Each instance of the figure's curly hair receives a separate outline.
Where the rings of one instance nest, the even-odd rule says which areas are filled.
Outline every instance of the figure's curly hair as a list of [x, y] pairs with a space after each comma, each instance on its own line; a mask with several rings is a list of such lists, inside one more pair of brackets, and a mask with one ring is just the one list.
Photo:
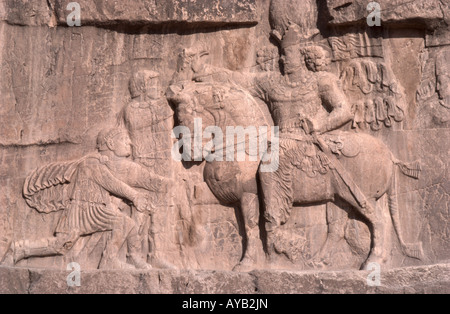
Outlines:
[[105, 151], [109, 149], [107, 145], [108, 141], [112, 140], [114, 138], [119, 134], [128, 133], [126, 129], [119, 127], [113, 127], [115, 128], [105, 129], [99, 132], [97, 139], [97, 147], [98, 151]]
[[311, 45], [313, 46], [308, 46], [301, 49], [301, 52], [305, 58], [305, 62], [307, 63], [311, 63], [315, 64], [317, 59], [319, 59], [325, 56], [329, 55], [329, 51], [323, 47], [319, 45]]

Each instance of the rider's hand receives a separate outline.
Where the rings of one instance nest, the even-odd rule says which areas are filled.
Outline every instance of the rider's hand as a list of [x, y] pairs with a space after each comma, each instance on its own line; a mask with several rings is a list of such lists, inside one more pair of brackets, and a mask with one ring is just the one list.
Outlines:
[[147, 212], [148, 208], [148, 200], [144, 194], [139, 194], [133, 202], [134, 205], [138, 211], [142, 213]]
[[315, 133], [316, 133], [320, 134], [321, 132], [320, 124], [315, 120], [313, 119], [311, 119], [312, 126], [311, 130], [312, 128], [312, 134]]
[[316, 120], [308, 118], [309, 119], [305, 119], [304, 122], [305, 123], [307, 124], [307, 132], [309, 132], [309, 134], [313, 134], [315, 133], [320, 134], [322, 133], [320, 129], [320, 125]]

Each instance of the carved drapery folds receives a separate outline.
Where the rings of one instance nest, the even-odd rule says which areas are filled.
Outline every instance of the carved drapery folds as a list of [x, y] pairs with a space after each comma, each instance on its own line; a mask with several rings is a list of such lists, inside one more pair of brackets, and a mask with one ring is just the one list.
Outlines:
[[448, 202], [448, 129], [450, 121], [450, 31], [448, 27], [449, 7], [442, 1], [379, 0], [381, 27], [367, 25], [367, 1], [311, 0], [159, 1], [82, 1], [82, 26], [76, 29], [65, 26], [67, 1], [46, 1], [41, 11], [27, 1], [5, 1], [0, 6], [0, 65], [2, 69], [0, 119], [0, 184], [5, 187], [5, 195], [0, 195], [0, 263], [9, 266], [64, 268], [69, 260], [93, 269], [211, 269], [243, 271], [274, 268], [305, 269], [359, 269], [375, 263], [387, 268], [433, 263], [450, 258], [447, 246], [450, 216], [445, 209]]

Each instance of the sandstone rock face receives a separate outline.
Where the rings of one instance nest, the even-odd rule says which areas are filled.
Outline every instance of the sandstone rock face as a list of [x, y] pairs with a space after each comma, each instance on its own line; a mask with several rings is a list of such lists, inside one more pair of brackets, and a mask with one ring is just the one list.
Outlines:
[[[448, 1], [433, 0], [429, 1], [423, 0], [412, 1], [402, 0], [382, 0], [374, 2], [379, 5], [382, 22], [401, 25], [402, 24], [419, 24], [432, 28], [436, 27], [449, 19], [450, 7]], [[330, 14], [333, 18], [332, 24], [343, 24], [366, 20], [369, 3], [374, 1], [327, 0], [327, 6]]]
[[[150, 1], [140, 0], [129, 2], [122, 2], [84, 0], [76, 2], [80, 8], [84, 25], [147, 25], [155, 25], [160, 26], [175, 23], [195, 24], [200, 23], [205, 25], [230, 24], [256, 24], [258, 20], [255, 0], [229, 1], [216, 0], [212, 1], [179, 1], [175, 0], [161, 1]], [[18, 0], [2, 1], [4, 8], [0, 11], [2, 19], [14, 24], [40, 26], [44, 25], [53, 26], [59, 25], [66, 26], [69, 6], [74, 1], [64, 0], [40, 0], [36, 1]]]
[[[449, 162], [450, 90], [450, 4], [444, 0], [426, 1], [380, 0], [368, 8], [369, 1], [302, 0], [126, 1], [0, 0], [0, 217], [0, 292], [21, 293], [82, 292], [68, 290], [67, 283], [59, 279], [70, 264], [79, 267], [89, 283], [83, 292], [102, 291], [102, 283], [118, 272], [116, 293], [255, 293], [280, 293], [363, 292], [384, 293], [448, 292], [448, 261], [450, 257], [450, 166]], [[380, 269], [387, 286], [367, 287], [367, 270]], [[183, 281], [195, 283], [183, 291]]]
[[[379, 286], [368, 286], [366, 281], [371, 272], [363, 271], [300, 272], [286, 271], [269, 271], [261, 270], [248, 273], [241, 273], [221, 271], [181, 271], [167, 270], [137, 271], [87, 271], [82, 273], [80, 280], [80, 286], [68, 286], [67, 281], [70, 271], [10, 268], [0, 267], [0, 293], [5, 294], [158, 294], [178, 294], [182, 295], [201, 294], [241, 294], [246, 295], [291, 294], [450, 294], [450, 276], [448, 264], [439, 264], [434, 266], [411, 267], [386, 271], [381, 277]], [[270, 309], [276, 306], [272, 303]], [[283, 304], [277, 304], [278, 309]]]

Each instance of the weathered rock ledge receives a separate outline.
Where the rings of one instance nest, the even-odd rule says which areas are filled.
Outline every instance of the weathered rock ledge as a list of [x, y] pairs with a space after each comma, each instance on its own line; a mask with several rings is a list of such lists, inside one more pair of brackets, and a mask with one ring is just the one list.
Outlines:
[[[181, 23], [185, 25], [201, 23], [203, 27], [233, 24], [258, 24], [258, 19], [255, 0], [243, 0], [239, 1], [219, 0], [179, 1], [172, 0], [158, 1], [137, 0], [125, 2], [121, 1], [87, 0], [77, 0], [81, 10], [80, 15], [83, 26], [122, 25], [146, 25], [151, 26]], [[34, 1], [14, 0], [0, 1], [0, 20], [4, 20], [13, 25], [36, 26], [46, 25], [51, 26], [67, 26], [67, 17], [73, 11], [68, 8], [68, 4], [74, 2], [69, 0], [38, 0]]]
[[254, 271], [250, 273], [217, 272], [213, 271], [176, 271], [172, 270], [132, 271], [87, 271], [81, 273], [81, 287], [68, 287], [67, 278], [70, 272], [63, 271], [0, 267], [0, 293], [5, 294], [142, 294], [323, 294], [432, 294], [436, 293], [443, 294], [450, 293], [450, 264], [441, 264], [437, 265], [394, 269], [381, 273], [381, 287], [368, 287], [367, 280], [371, 272], [365, 271], [320, 272], [264, 271]]

